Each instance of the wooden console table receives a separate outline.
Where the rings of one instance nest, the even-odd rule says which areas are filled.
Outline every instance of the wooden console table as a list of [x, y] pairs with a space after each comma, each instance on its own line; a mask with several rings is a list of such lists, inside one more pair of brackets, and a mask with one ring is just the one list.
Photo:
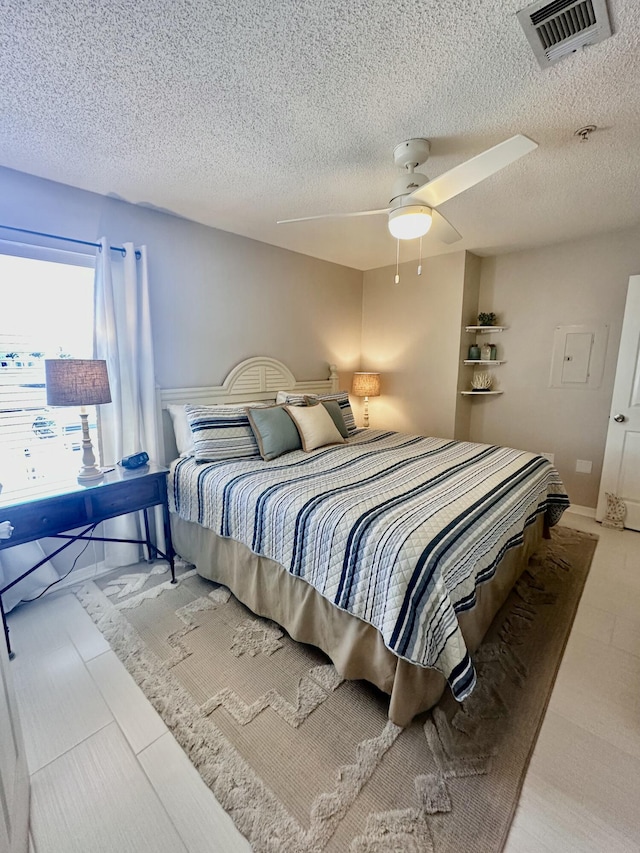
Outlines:
[[[149, 560], [160, 558], [169, 561], [172, 583], [175, 583], [174, 551], [172, 546], [167, 495], [167, 468], [150, 464], [142, 468], [129, 471], [118, 466], [112, 471], [105, 473], [104, 479], [94, 484], [80, 485], [76, 481], [51, 483], [39, 481], [24, 489], [0, 494], [0, 522], [8, 521], [13, 528], [9, 539], [0, 539], [0, 550], [45, 537], [51, 537], [66, 540], [59, 548], [0, 589], [0, 611], [9, 654], [12, 655], [7, 624], [2, 599], [2, 595], [54, 556], [78, 540], [121, 542], [146, 545]], [[145, 539], [137, 540], [119, 539], [91, 535], [94, 529], [101, 521], [141, 510], [144, 514]], [[151, 538], [147, 509], [162, 506], [166, 554], [161, 552]]]

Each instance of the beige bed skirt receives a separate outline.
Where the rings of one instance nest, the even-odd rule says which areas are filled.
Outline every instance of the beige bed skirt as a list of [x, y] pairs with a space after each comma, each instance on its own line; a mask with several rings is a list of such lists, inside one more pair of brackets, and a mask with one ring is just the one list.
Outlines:
[[[406, 726], [415, 715], [432, 707], [437, 703], [447, 686], [444, 677], [436, 670], [422, 667], [399, 658], [386, 647], [376, 628], [334, 606], [305, 581], [292, 575], [274, 561], [253, 553], [244, 544], [217, 536], [213, 531], [172, 514], [171, 521], [174, 549], [184, 560], [194, 565], [201, 576], [227, 586], [237, 598], [255, 613], [272, 620], [285, 629], [293, 639], [315, 646], [327, 654], [340, 674], [347, 679], [364, 679], [390, 695], [389, 718], [399, 726]], [[459, 616], [459, 623], [469, 651], [473, 653], [480, 644], [492, 621], [542, 538], [543, 524], [541, 515], [535, 524], [526, 529], [523, 545], [507, 551], [492, 580], [477, 587], [477, 606]]]

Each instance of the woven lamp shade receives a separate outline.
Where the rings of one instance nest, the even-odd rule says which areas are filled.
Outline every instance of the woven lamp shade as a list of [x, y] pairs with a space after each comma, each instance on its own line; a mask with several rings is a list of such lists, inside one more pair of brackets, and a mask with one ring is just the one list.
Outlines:
[[52, 359], [45, 361], [47, 404], [54, 406], [89, 406], [112, 402], [106, 365], [106, 361], [93, 359]]
[[380, 395], [380, 374], [368, 372], [357, 372], [353, 374], [352, 392], [354, 396], [365, 397], [372, 397]]

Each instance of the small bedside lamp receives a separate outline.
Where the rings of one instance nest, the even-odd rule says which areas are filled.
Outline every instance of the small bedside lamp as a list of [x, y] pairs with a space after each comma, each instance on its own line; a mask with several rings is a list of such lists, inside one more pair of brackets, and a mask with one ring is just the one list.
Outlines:
[[85, 407], [111, 402], [111, 397], [105, 360], [73, 359], [52, 359], [45, 361], [47, 404], [53, 406], [81, 406], [80, 415], [82, 426], [83, 465], [78, 475], [78, 483], [94, 482], [103, 478], [104, 474], [97, 466], [89, 434], [88, 417]]
[[364, 398], [364, 418], [363, 422], [366, 429], [369, 425], [368, 398], [380, 395], [380, 374], [369, 372], [355, 372], [353, 376], [352, 393], [356, 396]]

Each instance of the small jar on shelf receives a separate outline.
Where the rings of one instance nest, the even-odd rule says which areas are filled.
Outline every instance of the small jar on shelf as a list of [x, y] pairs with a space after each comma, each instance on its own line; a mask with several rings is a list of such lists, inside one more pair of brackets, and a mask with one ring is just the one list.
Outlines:
[[490, 360], [492, 351], [491, 349], [491, 345], [487, 343], [488, 344], [483, 344], [480, 350], [480, 354], [481, 360], [486, 361]]

